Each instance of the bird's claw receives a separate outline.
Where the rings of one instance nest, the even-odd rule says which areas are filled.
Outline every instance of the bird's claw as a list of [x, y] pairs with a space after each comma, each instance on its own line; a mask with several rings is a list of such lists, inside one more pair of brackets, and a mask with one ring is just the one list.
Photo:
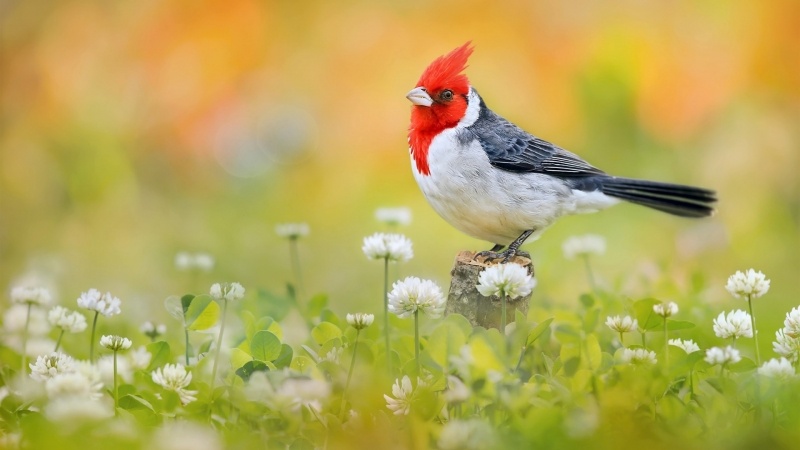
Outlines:
[[500, 252], [493, 251], [489, 250], [485, 251], [480, 251], [474, 255], [473, 260], [478, 260], [479, 257], [482, 257], [484, 263], [494, 262], [498, 260], [503, 264], [508, 262], [512, 258], [516, 255], [516, 251], [511, 249], [507, 249], [507, 250]]

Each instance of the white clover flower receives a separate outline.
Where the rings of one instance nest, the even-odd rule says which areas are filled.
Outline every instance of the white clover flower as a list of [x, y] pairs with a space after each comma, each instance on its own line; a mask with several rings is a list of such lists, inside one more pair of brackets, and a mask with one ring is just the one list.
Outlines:
[[638, 321], [629, 316], [622, 317], [617, 315], [618, 316], [608, 316], [605, 324], [613, 331], [620, 333], [626, 333], [634, 331], [638, 328]]
[[80, 372], [68, 372], [56, 375], [46, 380], [45, 387], [48, 397], [52, 399], [58, 397], [73, 396], [85, 399], [98, 399], [102, 397], [101, 389], [103, 384], [95, 381]]
[[796, 338], [800, 337], [800, 307], [794, 307], [790, 312], [786, 314], [786, 317], [784, 321], [784, 331], [789, 337]]
[[20, 335], [24, 332], [26, 320], [28, 321], [28, 336], [42, 336], [47, 334], [52, 329], [47, 319], [47, 311], [40, 308], [31, 308], [29, 315], [28, 306], [24, 304], [14, 303], [3, 312], [3, 330], [5, 335]]
[[54, 306], [48, 313], [48, 320], [51, 325], [67, 332], [74, 333], [83, 332], [87, 326], [86, 318], [80, 312], [70, 310], [61, 306]]
[[121, 313], [121, 302], [119, 298], [112, 296], [109, 292], [102, 294], [96, 289], [90, 289], [90, 290], [81, 294], [77, 301], [78, 306], [90, 310], [95, 311], [107, 317], [113, 316]]
[[796, 373], [795, 369], [790, 361], [783, 357], [779, 359], [771, 359], [758, 368], [758, 373], [761, 375], [778, 379], [788, 379], [794, 377]]
[[695, 352], [700, 350], [699, 346], [692, 340], [670, 339], [668, 341], [669, 345], [678, 347], [685, 351], [687, 354]]
[[53, 422], [66, 423], [81, 423], [79, 424], [94, 422], [113, 417], [114, 413], [114, 407], [113, 402], [106, 402], [99, 400], [92, 400], [76, 396], [66, 396], [64, 397], [59, 397], [51, 401], [45, 406], [44, 413], [47, 418]]
[[477, 289], [482, 295], [487, 297], [492, 296], [515, 298], [528, 296], [536, 284], [536, 281], [523, 266], [513, 263], [505, 263], [492, 266], [485, 269], [479, 274]]
[[710, 364], [715, 365], [725, 365], [735, 363], [741, 360], [740, 352], [731, 346], [724, 347], [726, 348], [714, 347], [706, 350], [706, 357], [703, 359]]
[[626, 364], [639, 365], [655, 365], [657, 362], [656, 353], [643, 348], [637, 348], [633, 349], [629, 348], [624, 348], [621, 357], [622, 362]]
[[276, 225], [275, 230], [278, 236], [284, 238], [292, 239], [296, 239], [307, 236], [310, 231], [308, 224], [304, 223], [287, 223]]
[[573, 259], [578, 256], [584, 256], [592, 254], [600, 255], [605, 253], [606, 247], [605, 239], [601, 236], [592, 234], [586, 234], [588, 235], [570, 237], [563, 243], [562, 247], [564, 255], [567, 259]]
[[130, 348], [132, 344], [131, 340], [127, 338], [115, 335], [103, 335], [100, 340], [100, 344], [104, 347], [109, 349], [113, 351], [126, 350]]
[[176, 254], [174, 263], [177, 269], [183, 271], [188, 271], [195, 270], [208, 272], [212, 270], [215, 263], [214, 259], [210, 254], [204, 253], [191, 253], [183, 251]]
[[397, 379], [392, 388], [392, 393], [393, 397], [384, 394], [388, 409], [392, 410], [394, 415], [408, 415], [410, 411], [412, 402], [414, 398], [414, 389], [408, 376], [404, 376], [402, 380]]
[[347, 323], [352, 326], [357, 330], [364, 329], [368, 327], [372, 324], [374, 320], [374, 314], [358, 313], [354, 314], [347, 314], [346, 317]]
[[330, 396], [331, 390], [331, 386], [327, 382], [311, 378], [287, 378], [276, 391], [276, 394], [292, 401], [297, 406], [301, 405], [309, 407], [319, 406], [321, 401], [326, 399]]
[[383, 207], [385, 208], [378, 208], [375, 212], [375, 216], [377, 220], [391, 226], [401, 225], [406, 226], [410, 224], [412, 219], [411, 210], [406, 207], [401, 207], [389, 208]]
[[162, 324], [157, 324], [157, 325], [150, 321], [145, 321], [140, 327], [140, 331], [144, 334], [152, 339], [154, 339], [161, 335], [166, 334], [166, 325]]
[[14, 287], [11, 291], [11, 299], [13, 303], [37, 305], [42, 306], [47, 306], [51, 301], [51, 297], [50, 293], [47, 289], [40, 287]]
[[438, 448], [442, 450], [480, 450], [493, 448], [497, 448], [497, 441], [492, 428], [487, 422], [476, 418], [464, 420], [456, 419], [448, 422], [444, 425], [438, 439]]
[[447, 389], [442, 393], [443, 399], [450, 405], [462, 403], [468, 400], [471, 395], [471, 391], [461, 379], [452, 375], [447, 375]]
[[770, 285], [770, 280], [766, 279], [765, 275], [759, 271], [757, 272], [752, 268], [744, 272], [738, 271], [734, 274], [730, 276], [725, 287], [735, 298], [745, 298], [750, 300], [761, 297], [768, 292]]
[[195, 400], [196, 391], [184, 389], [191, 383], [192, 377], [192, 373], [188, 371], [182, 364], [167, 364], [162, 368], [158, 368], [152, 372], [151, 376], [153, 381], [165, 389], [176, 392], [184, 405]]
[[210, 296], [219, 301], [224, 300], [233, 301], [242, 299], [245, 294], [245, 290], [242, 285], [236, 282], [231, 283], [216, 283], [211, 286], [210, 291]]
[[333, 347], [327, 352], [323, 358], [323, 360], [331, 362], [339, 365], [341, 355], [342, 355], [344, 348], [342, 347]]
[[673, 302], [666, 303], [668, 304], [661, 303], [654, 305], [653, 309], [656, 314], [665, 318], [672, 316], [678, 313], [679, 309], [677, 304]]
[[372, 235], [364, 238], [362, 250], [369, 259], [386, 259], [390, 261], [404, 262], [410, 260], [413, 256], [412, 242], [408, 238], [401, 234], [383, 233], [376, 233]]
[[142, 370], [146, 369], [149, 365], [152, 358], [152, 354], [148, 351], [145, 346], [139, 346], [136, 350], [129, 352], [127, 355], [132, 368], [135, 370]]
[[53, 352], [48, 355], [42, 355], [38, 357], [35, 363], [28, 364], [31, 370], [30, 376], [33, 380], [40, 381], [45, 381], [56, 376], [56, 375], [75, 371], [75, 367], [74, 360], [70, 356], [60, 352]]
[[388, 299], [389, 303], [388, 307], [389, 311], [397, 315], [401, 318], [409, 317], [419, 310], [433, 318], [439, 317], [443, 314], [445, 307], [445, 299], [440, 288], [433, 281], [427, 280], [421, 280], [416, 277], [408, 277], [403, 280], [395, 282], [391, 291], [388, 295]]
[[780, 355], [786, 358], [791, 362], [797, 362], [800, 356], [800, 338], [790, 337], [785, 331], [785, 329], [781, 329], [776, 332], [776, 338], [773, 344], [774, 351]]
[[223, 440], [213, 428], [190, 421], [177, 419], [166, 422], [155, 431], [151, 444], [142, 447], [155, 450], [223, 450], [227, 448], [224, 444]]
[[[101, 382], [109, 386], [113, 385], [115, 373], [114, 370], [114, 356], [111, 354], [100, 356], [95, 363], [96, 371]], [[116, 375], [128, 384], [133, 381], [133, 371], [130, 363], [130, 359], [126, 357], [117, 357], [117, 368]], [[92, 376], [90, 373], [88, 376]]]
[[752, 338], [753, 334], [751, 319], [750, 315], [746, 312], [742, 310], [736, 310], [729, 312], [726, 317], [725, 312], [721, 312], [717, 318], [713, 320], [713, 329], [717, 337], [724, 339], [734, 339], [743, 337]]

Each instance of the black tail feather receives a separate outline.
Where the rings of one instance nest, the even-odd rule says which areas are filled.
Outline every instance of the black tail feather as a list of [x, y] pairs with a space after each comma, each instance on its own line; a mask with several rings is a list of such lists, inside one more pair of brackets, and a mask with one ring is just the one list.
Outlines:
[[671, 214], [684, 217], [703, 217], [710, 216], [714, 211], [712, 204], [717, 201], [715, 192], [707, 189], [675, 184], [623, 178], [609, 177], [601, 180], [599, 184], [600, 189], [604, 194]]

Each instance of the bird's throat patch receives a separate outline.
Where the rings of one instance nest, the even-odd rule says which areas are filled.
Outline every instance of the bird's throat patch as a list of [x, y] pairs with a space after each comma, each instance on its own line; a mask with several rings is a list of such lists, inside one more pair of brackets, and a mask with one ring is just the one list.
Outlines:
[[412, 130], [409, 134], [409, 139], [410, 151], [415, 163], [417, 171], [422, 175], [426, 176], [430, 175], [430, 170], [428, 162], [428, 153], [431, 142], [437, 133], [435, 132], [426, 132], [414, 131]]

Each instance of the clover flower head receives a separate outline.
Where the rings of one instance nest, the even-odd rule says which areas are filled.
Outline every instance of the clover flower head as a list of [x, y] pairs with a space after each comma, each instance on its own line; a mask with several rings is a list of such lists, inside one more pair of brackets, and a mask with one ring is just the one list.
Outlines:
[[783, 331], [789, 336], [795, 338], [800, 338], [800, 307], [794, 307], [790, 312], [786, 314], [786, 317], [784, 321], [784, 326]]
[[310, 229], [308, 223], [284, 223], [276, 225], [275, 229], [276, 233], [279, 237], [286, 238], [291, 240], [295, 240], [306, 236], [310, 233]]
[[703, 359], [710, 364], [715, 365], [723, 365], [732, 364], [740, 361], [741, 359], [740, 351], [730, 346], [724, 348], [718, 347], [713, 347], [705, 351], [707, 356]]
[[665, 318], [672, 316], [678, 313], [679, 309], [677, 304], [673, 302], [665, 303], [660, 303], [653, 306], [653, 309], [656, 314]]
[[347, 314], [346, 317], [347, 323], [352, 326], [357, 330], [361, 330], [367, 328], [372, 324], [374, 320], [374, 314], [358, 313], [354, 314]]
[[145, 346], [139, 346], [137, 349], [128, 353], [128, 357], [131, 367], [135, 370], [142, 370], [146, 369], [149, 365], [152, 358], [152, 354], [147, 350]]
[[392, 233], [376, 233], [372, 235], [365, 237], [363, 243], [362, 250], [369, 259], [385, 259], [389, 261], [404, 262], [410, 260], [413, 256], [413, 252], [412, 241], [403, 235]]
[[393, 411], [393, 415], [408, 415], [410, 411], [418, 389], [426, 384], [418, 377], [416, 389], [413, 387], [410, 378], [406, 375], [401, 380], [397, 379], [392, 388], [392, 396], [384, 395], [387, 404], [387, 408]]
[[738, 271], [729, 277], [725, 288], [736, 298], [754, 299], [761, 297], [767, 293], [770, 287], [770, 280], [766, 278], [764, 274], [751, 268], [744, 272]]
[[624, 348], [621, 357], [623, 363], [635, 365], [656, 365], [657, 360], [655, 352], [642, 348], [637, 348], [633, 349], [629, 348]]
[[80, 313], [76, 311], [72, 311], [67, 308], [60, 306], [54, 306], [48, 313], [48, 320], [51, 325], [60, 329], [66, 332], [75, 333], [84, 331], [87, 327], [87, 323], [85, 317]]
[[795, 368], [789, 360], [783, 357], [779, 359], [774, 358], [762, 364], [763, 365], [757, 369], [759, 374], [767, 377], [779, 379], [788, 379], [794, 377], [796, 373]]
[[154, 339], [166, 333], [166, 325], [162, 324], [155, 324], [150, 321], [145, 321], [140, 327], [140, 331], [147, 336]]
[[126, 350], [130, 348], [132, 344], [131, 340], [127, 338], [115, 335], [103, 335], [100, 340], [100, 344], [104, 347], [116, 352], [120, 350]]
[[50, 293], [46, 288], [39, 287], [18, 286], [20, 287], [14, 287], [11, 291], [11, 299], [13, 303], [28, 304], [32, 305], [47, 306], [52, 300]]
[[38, 356], [36, 362], [29, 364], [31, 371], [30, 377], [37, 381], [45, 381], [58, 375], [75, 371], [75, 364], [73, 358], [61, 352], [53, 352], [48, 355], [44, 355]]
[[96, 289], [90, 289], [90, 290], [81, 294], [77, 301], [78, 305], [83, 308], [97, 312], [107, 317], [113, 316], [121, 313], [121, 302], [119, 298], [113, 296], [108, 292], [102, 294]]
[[447, 388], [442, 394], [445, 401], [449, 404], [457, 404], [465, 402], [470, 398], [471, 394], [469, 387], [459, 378], [452, 375], [447, 375]]
[[375, 211], [375, 216], [377, 220], [391, 226], [401, 225], [406, 226], [410, 224], [412, 219], [411, 209], [405, 207], [398, 207], [390, 208], [385, 207], [379, 208]]
[[409, 317], [417, 311], [421, 311], [433, 318], [439, 317], [443, 314], [445, 307], [445, 299], [440, 288], [433, 281], [427, 280], [422, 280], [416, 277], [408, 277], [403, 280], [395, 282], [391, 291], [388, 295], [388, 299], [389, 303], [388, 307], [389, 311], [397, 315], [401, 318]]
[[455, 419], [448, 422], [444, 425], [438, 439], [438, 448], [442, 450], [476, 450], [492, 448], [497, 448], [497, 439], [494, 431], [488, 423], [479, 419], [474, 418], [465, 420]]
[[80, 372], [75, 371], [58, 374], [46, 380], [45, 387], [48, 397], [52, 399], [58, 397], [73, 396], [85, 399], [98, 399], [102, 397], [101, 390], [103, 384], [93, 380]]
[[700, 350], [699, 346], [692, 340], [670, 339], [668, 341], [669, 345], [678, 347], [685, 351], [687, 354], [695, 352]]
[[579, 256], [586, 256], [593, 254], [602, 255], [606, 250], [606, 244], [605, 240], [602, 236], [591, 234], [580, 236], [574, 236], [567, 239], [563, 244], [562, 248], [564, 255], [567, 259], [573, 259]]
[[210, 291], [210, 295], [216, 300], [220, 301], [224, 300], [231, 301], [239, 300], [243, 298], [245, 294], [245, 290], [242, 285], [236, 282], [231, 283], [216, 283], [211, 286]]
[[183, 271], [192, 271], [192, 270], [208, 272], [213, 269], [215, 262], [214, 258], [210, 254], [201, 252], [193, 253], [182, 251], [176, 254], [174, 263], [177, 269]]
[[786, 358], [793, 363], [797, 361], [800, 357], [800, 338], [793, 337], [786, 333], [785, 329], [781, 329], [776, 332], [776, 338], [773, 344], [773, 350], [778, 354]]
[[713, 329], [717, 337], [724, 339], [733, 339], [745, 337], [752, 338], [753, 334], [751, 318], [749, 314], [742, 310], [734, 310], [726, 314], [722, 311], [717, 318], [713, 320]]
[[638, 328], [638, 321], [629, 316], [622, 317], [618, 315], [616, 316], [608, 316], [605, 324], [613, 331], [620, 333], [626, 333], [634, 331]]
[[197, 391], [184, 389], [191, 383], [192, 377], [192, 373], [188, 371], [182, 364], [167, 364], [162, 368], [158, 368], [151, 373], [152, 381], [165, 389], [176, 392], [179, 396], [183, 405], [195, 400]]
[[487, 297], [494, 296], [514, 298], [524, 297], [530, 294], [532, 290], [536, 286], [536, 281], [523, 266], [515, 263], [506, 263], [491, 266], [483, 270], [479, 275], [477, 289], [482, 295]]

